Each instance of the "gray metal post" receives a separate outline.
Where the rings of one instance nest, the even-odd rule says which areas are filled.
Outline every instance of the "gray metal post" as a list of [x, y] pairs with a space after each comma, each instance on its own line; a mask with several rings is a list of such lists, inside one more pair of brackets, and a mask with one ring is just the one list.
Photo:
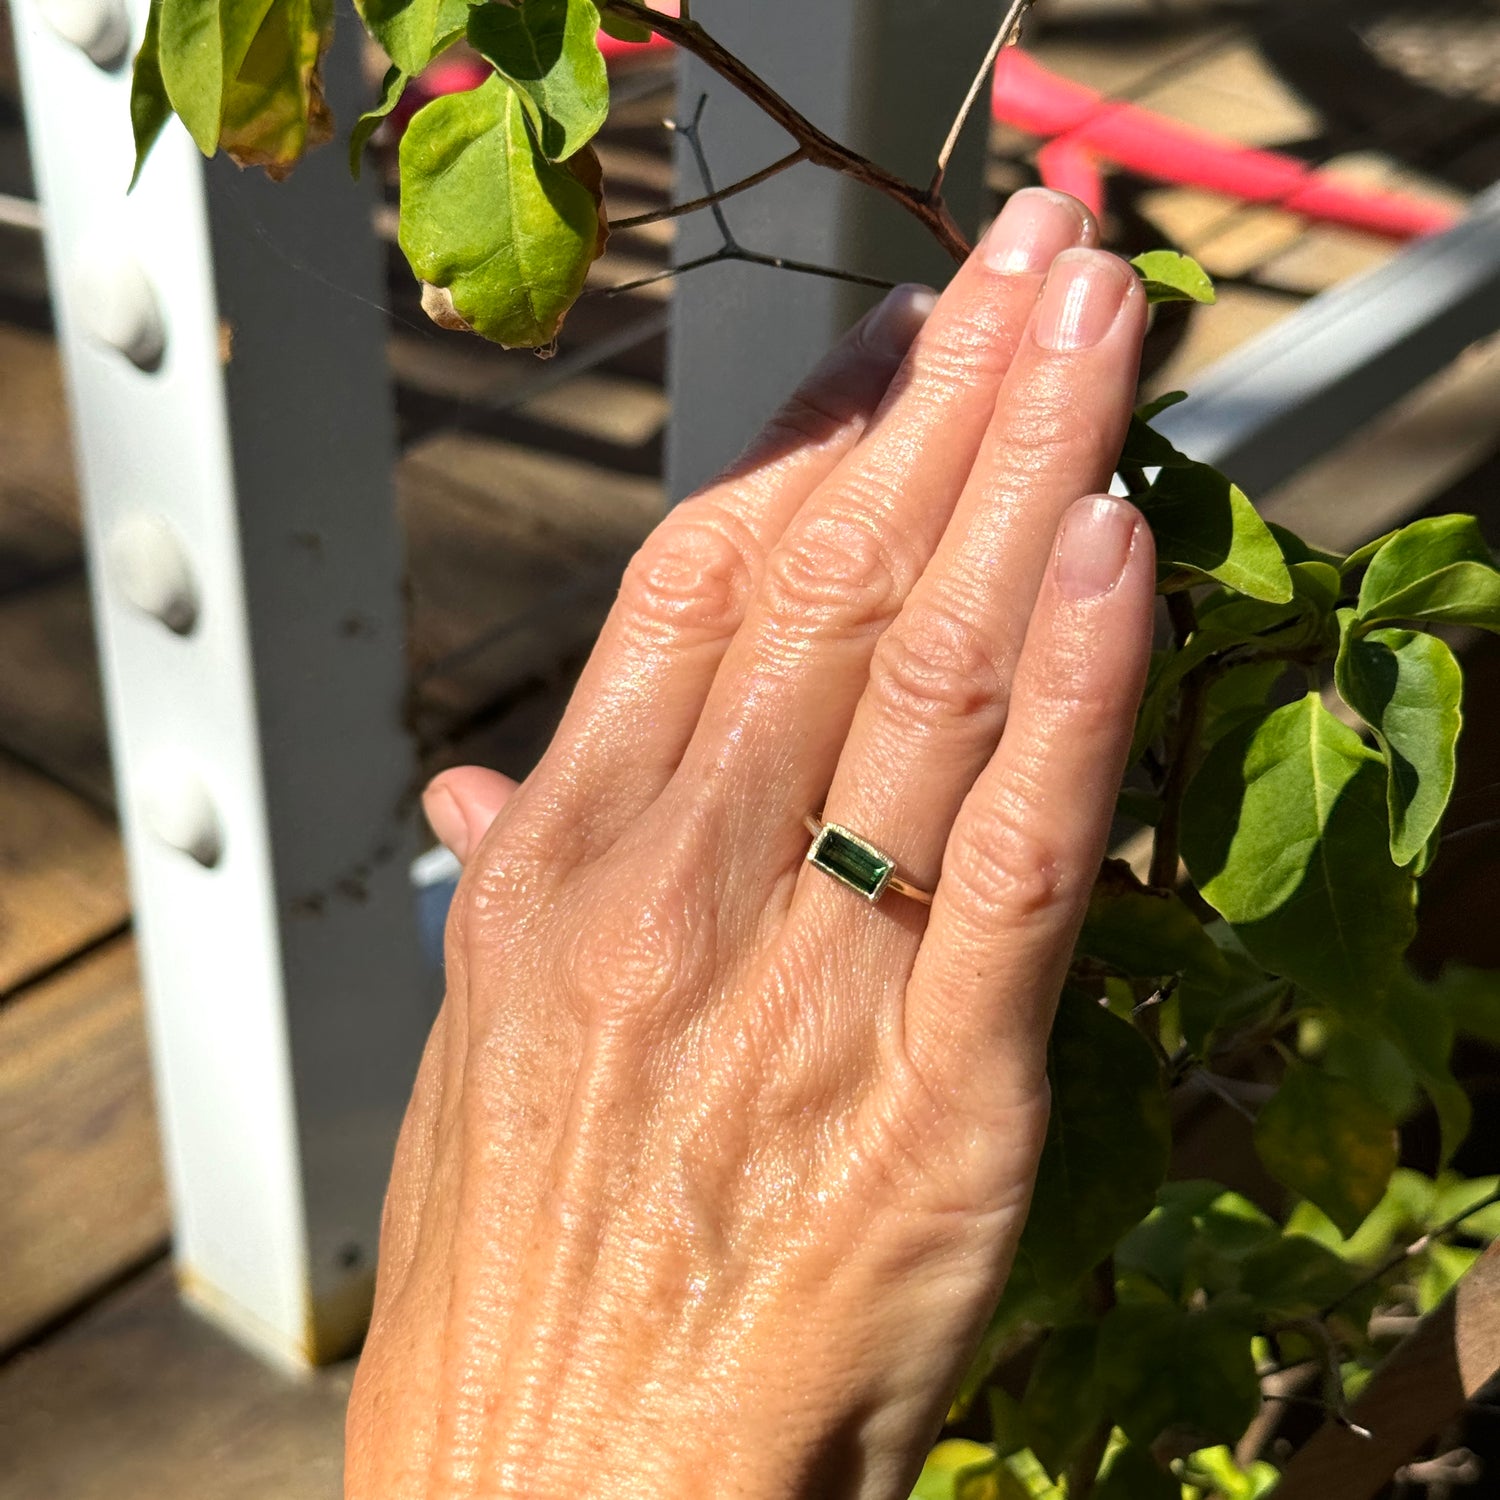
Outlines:
[[[800, 0], [697, 0], [692, 15], [828, 134], [920, 184], [927, 181], [940, 146], [1001, 18], [1001, 0], [823, 0], [815, 6]], [[870, 303], [874, 294], [854, 286], [763, 267], [724, 263], [688, 273], [675, 284], [670, 354], [672, 417], [667, 451], [668, 493], [674, 500], [693, 490], [737, 454], [827, 347]], [[921, 226], [875, 192], [805, 163], [724, 204], [731, 229], [746, 247], [899, 281], [946, 282], [954, 266]], [[683, 57], [679, 85], [679, 113], [688, 117], [706, 93], [702, 138], [716, 182], [722, 186], [773, 161], [793, 145], [779, 128], [693, 58]], [[950, 170], [946, 193], [960, 223], [972, 232], [979, 218], [989, 110], [981, 99]], [[678, 262], [712, 251], [720, 241], [710, 215], [700, 212], [681, 221], [676, 248]], [[690, 153], [678, 146], [678, 194], [688, 200], [703, 191]]]
[[[405, 731], [400, 542], [392, 493], [393, 423], [383, 350], [382, 269], [367, 190], [354, 187], [338, 149], [323, 149], [280, 186], [199, 157], [178, 125], [170, 125], [131, 197], [127, 43], [144, 28], [146, 1], [20, 0], [14, 10], [61, 346], [66, 364], [121, 813], [128, 847], [180, 1267], [185, 1292], [259, 1349], [294, 1363], [333, 1357], [357, 1336], [369, 1307], [379, 1214], [391, 1150], [435, 997], [419, 953], [411, 889], [413, 751]], [[354, 113], [359, 31], [345, 14], [328, 74], [331, 103], [344, 121]]]

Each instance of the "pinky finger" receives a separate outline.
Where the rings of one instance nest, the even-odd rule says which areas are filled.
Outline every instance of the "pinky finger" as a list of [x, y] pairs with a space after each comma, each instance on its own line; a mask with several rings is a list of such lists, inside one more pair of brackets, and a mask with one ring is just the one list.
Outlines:
[[965, 800], [950, 836], [931, 916], [907, 993], [905, 1050], [921, 1074], [956, 1107], [981, 1115], [1035, 1094], [1044, 1074], [1048, 1030], [1090, 892], [1103, 856], [1150, 653], [1154, 594], [1154, 549], [1148, 527], [1133, 505], [1098, 496], [1075, 503], [1062, 521], [1051, 568], [1038, 597], [1019, 662], [1009, 718], [999, 748]]

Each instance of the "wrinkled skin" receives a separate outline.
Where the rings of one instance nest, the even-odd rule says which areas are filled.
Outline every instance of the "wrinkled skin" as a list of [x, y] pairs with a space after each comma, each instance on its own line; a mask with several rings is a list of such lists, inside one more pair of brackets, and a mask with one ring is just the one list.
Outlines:
[[[1106, 487], [1134, 395], [1145, 299], [1128, 267], [1091, 247], [1096, 230], [1072, 200], [1037, 191], [1018, 196], [942, 298], [903, 288], [835, 350], [730, 475], [672, 512], [641, 550], [550, 751], [520, 788], [474, 767], [445, 774], [427, 792], [428, 818], [466, 865], [446, 940], [448, 986], [399, 1143], [383, 1229], [377, 1307], [349, 1411], [348, 1500], [528, 1497], [904, 1497], [1008, 1272], [1047, 1121], [1045, 1038], [1090, 884], [1098, 868], [1148, 655], [1155, 565], [1148, 531], [1128, 503], [1084, 498]], [[805, 863], [804, 813], [825, 813], [897, 857], [906, 877], [936, 893], [931, 909], [894, 894], [873, 905]]]

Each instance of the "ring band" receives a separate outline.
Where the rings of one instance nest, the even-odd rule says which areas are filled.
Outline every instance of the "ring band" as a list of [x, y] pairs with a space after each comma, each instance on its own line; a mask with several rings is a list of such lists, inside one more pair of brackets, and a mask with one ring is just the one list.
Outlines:
[[888, 890], [926, 905], [932, 905], [932, 895], [897, 875], [895, 861], [871, 844], [846, 828], [807, 815], [803, 822], [815, 839], [806, 856], [807, 861], [873, 903], [877, 903]]

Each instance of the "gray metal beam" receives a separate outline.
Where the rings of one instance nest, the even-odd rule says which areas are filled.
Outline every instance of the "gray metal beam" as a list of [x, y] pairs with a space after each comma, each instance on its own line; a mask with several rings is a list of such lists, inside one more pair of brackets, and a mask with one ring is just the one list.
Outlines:
[[1470, 214], [1450, 232], [1416, 244], [1377, 269], [1321, 295], [1221, 361], [1192, 383], [1191, 400], [1161, 416], [1155, 424], [1185, 453], [1221, 468], [1252, 495], [1264, 493], [1343, 442], [1401, 397], [1444, 368], [1474, 342], [1500, 330], [1500, 189], [1499, 185], [1477, 199]]
[[[697, 0], [693, 16], [829, 135], [919, 183], [927, 182], [940, 146], [1001, 18], [1001, 0], [959, 5], [948, 0], [762, 0]], [[725, 263], [690, 272], [675, 284], [669, 377], [673, 416], [667, 443], [667, 494], [675, 500], [707, 480], [742, 449], [806, 371], [878, 294], [853, 286], [763, 267]], [[725, 214], [745, 247], [898, 281], [946, 282], [954, 265], [922, 227], [877, 193], [805, 163], [725, 204]], [[701, 137], [719, 186], [768, 165], [794, 144], [778, 127], [693, 58], [681, 59], [678, 111], [687, 117], [707, 94]], [[981, 99], [948, 175], [947, 195], [961, 225], [974, 232], [980, 216], [988, 109]], [[698, 213], [680, 222], [675, 253], [678, 263], [714, 250], [720, 242], [710, 214]], [[691, 155], [678, 146], [678, 195], [685, 201], [703, 191]]]

